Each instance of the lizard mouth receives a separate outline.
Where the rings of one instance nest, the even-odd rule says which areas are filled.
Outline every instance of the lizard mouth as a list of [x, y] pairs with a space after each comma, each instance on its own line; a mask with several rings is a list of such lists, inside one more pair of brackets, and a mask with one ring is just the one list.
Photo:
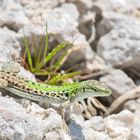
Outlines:
[[109, 96], [111, 94], [111, 90], [107, 89], [109, 90], [104, 91], [100, 90], [102, 91], [98, 90], [100, 91], [95, 90], [91, 89], [93, 90], [87, 89], [82, 90], [84, 91], [79, 91], [77, 92], [75, 100], [78, 101], [80, 101], [89, 97], [100, 97]]

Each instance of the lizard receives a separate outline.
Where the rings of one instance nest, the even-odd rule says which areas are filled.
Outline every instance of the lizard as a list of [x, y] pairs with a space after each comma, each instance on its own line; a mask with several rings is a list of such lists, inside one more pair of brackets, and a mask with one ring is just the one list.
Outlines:
[[[55, 103], [59, 104], [59, 107], [62, 112], [61, 112], [63, 115], [63, 110], [66, 105], [72, 102], [79, 101], [89, 97], [99, 97], [108, 96], [111, 94], [111, 90], [106, 86], [102, 83], [96, 80], [90, 80], [79, 82], [77, 82], [70, 84], [62, 86], [57, 86], [49, 85], [39, 82], [35, 82], [24, 77], [19, 75], [18, 72], [19, 72], [18, 68], [14, 68], [17, 70], [13, 70], [16, 63], [14, 62], [15, 63], [10, 63], [8, 67], [4, 65], [4, 66], [0, 71], [0, 88], [5, 90], [15, 95], [34, 101], [51, 103]], [[12, 65], [12, 69], [8, 68]]]

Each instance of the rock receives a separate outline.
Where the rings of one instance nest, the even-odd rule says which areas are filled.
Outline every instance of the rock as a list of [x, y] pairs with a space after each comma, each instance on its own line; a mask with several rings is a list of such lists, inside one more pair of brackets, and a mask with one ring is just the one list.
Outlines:
[[43, 9], [44, 13], [46, 11], [44, 10], [52, 9], [59, 5], [59, 4], [63, 3], [63, 0], [54, 0], [53, 2], [50, 0], [46, 0], [48, 1], [44, 0], [40, 1], [32, 0], [33, 1], [27, 0], [20, 0], [19, 2], [23, 7], [24, 5], [25, 11], [29, 10], [33, 10], [35, 12], [31, 14], [34, 14], [31, 16], [34, 16], [36, 9]]
[[104, 82], [112, 91], [112, 94], [113, 98], [116, 98], [129, 90], [134, 88], [136, 87], [132, 79], [125, 74], [122, 70], [117, 69], [113, 69], [115, 70], [112, 70], [106, 75], [100, 78], [100, 81]]
[[[72, 122], [68, 124], [70, 124], [70, 129], [73, 129], [73, 125], [75, 125], [75, 123], [79, 124], [84, 122], [84, 118], [82, 114], [83, 110], [83, 109], [82, 105], [77, 102], [72, 103], [71, 105], [66, 108], [65, 109], [65, 118], [66, 122]], [[73, 119], [75, 121], [76, 119], [76, 122], [73, 122]]]
[[140, 134], [139, 136], [140, 132], [140, 123], [134, 125], [133, 124], [132, 129], [129, 140], [140, 140]]
[[93, 131], [95, 130], [91, 128], [91, 129], [86, 128], [86, 129], [83, 130], [84, 136], [85, 136], [85, 140], [110, 140], [109, 136], [106, 134], [106, 132]]
[[[74, 130], [72, 131], [78, 132], [76, 133], [72, 133], [71, 135], [77, 140], [91, 140], [96, 139], [94, 140], [98, 139], [97, 140], [109, 139], [109, 135], [108, 137], [107, 133], [104, 132], [104, 122], [102, 118], [100, 117], [95, 117], [91, 118], [91, 119], [84, 122], [78, 123], [78, 120], [75, 120], [75, 123], [74, 121], [70, 122], [70, 128]], [[78, 130], [75, 130], [76, 129]]]
[[[97, 47], [97, 51], [98, 53], [105, 61], [109, 65], [116, 67], [128, 68], [131, 67], [134, 69], [139, 71], [140, 69], [140, 64], [139, 60], [140, 56], [140, 49], [139, 45], [140, 41], [139, 42], [140, 36], [140, 22], [136, 20], [131, 20], [127, 18], [124, 18], [122, 21], [123, 15], [122, 18], [118, 20], [120, 21], [113, 23], [114, 22], [110, 22], [113, 20], [117, 21], [118, 19], [114, 17], [110, 18], [112, 20], [108, 21], [112, 24], [112, 27], [108, 24], [110, 28], [110, 32], [101, 37], [98, 43]], [[111, 29], [112, 28], [114, 29]]]
[[13, 58], [19, 58], [20, 54], [20, 50], [21, 50], [19, 41], [18, 40], [18, 35], [14, 32], [12, 32], [12, 31], [5, 28], [1, 29], [0, 27], [0, 37], [1, 35], [0, 42], [0, 62], [6, 62], [12, 59]]
[[71, 120], [69, 123], [70, 135], [71, 135], [73, 140], [85, 140], [85, 138], [81, 130], [80, 124], [79, 126], [74, 120]]
[[95, 19], [96, 15], [92, 8], [92, 7], [94, 3], [92, 0], [88, 0], [84, 1], [85, 0], [82, 0], [78, 1], [72, 1], [77, 7], [80, 14], [79, 19], [79, 26], [78, 28], [80, 32], [81, 33], [85, 35], [86, 35], [86, 37], [89, 43], [92, 43], [90, 42], [94, 41], [96, 35], [96, 31], [95, 26], [94, 24], [96, 20]]
[[105, 127], [104, 121], [102, 117], [98, 116], [94, 116], [96, 117], [93, 117], [88, 121], [85, 122], [85, 125], [87, 125], [91, 128], [92, 128], [97, 131], [104, 131]]
[[100, 12], [109, 11], [114, 11], [119, 13], [120, 11], [120, 13], [131, 14], [132, 10], [137, 9], [140, 5], [140, 1], [138, 0], [127, 0], [129, 1], [121, 0], [122, 1], [114, 0], [110, 0], [106, 1], [98, 0], [99, 1], [95, 1], [93, 4], [93, 7], [97, 13], [99, 10]]
[[134, 100], [130, 100], [126, 102], [125, 103], [123, 108], [129, 110], [134, 113], [137, 117], [139, 117], [140, 120], [140, 109], [139, 111], [140, 105], [140, 98]]
[[46, 111], [38, 106], [33, 107], [34, 108], [32, 112], [32, 108], [31, 108], [30, 112], [32, 113], [27, 112], [27, 110], [13, 100], [5, 97], [0, 97], [0, 133], [0, 139], [5, 139], [16, 140], [14, 139], [23, 140], [23, 139], [30, 140], [38, 140], [43, 139], [43, 138], [47, 140], [51, 138], [54, 139], [66, 139], [66, 138], [70, 139], [63, 126], [64, 126], [64, 123], [60, 115], [59, 115], [52, 109], [50, 109], [46, 110]]
[[[121, 140], [125, 140], [130, 138], [131, 130], [131, 129], [135, 124], [139, 124], [139, 120], [136, 121], [136, 118], [133, 113], [129, 112], [131, 111], [124, 110], [118, 114], [111, 115], [107, 117], [104, 119], [100, 117], [93, 117], [90, 119], [82, 123], [81, 123], [77, 125], [80, 125], [83, 135], [85, 139], [86, 140], [91, 140], [95, 139], [100, 140], [114, 140], [112, 139]], [[77, 139], [79, 140], [78, 137]], [[81, 140], [83, 140], [82, 138]]]
[[[53, 2], [50, 0], [44, 1], [46, 0], [39, 2], [41, 1], [36, 1], [34, 0], [31, 2], [27, 0], [22, 0], [18, 2], [17, 2], [14, 0], [10, 0], [2, 2], [0, 12], [2, 13], [0, 16], [0, 25], [1, 27], [6, 26], [13, 30], [17, 32], [22, 28], [24, 28], [24, 26], [28, 26], [35, 25], [45, 26], [46, 24], [46, 19], [42, 19], [42, 17], [44, 17], [49, 10], [55, 7], [59, 4], [63, 3], [63, 0], [62, 1], [54, 0]], [[39, 10], [36, 10], [37, 9]]]
[[11, 29], [15, 31], [17, 31], [24, 26], [29, 24], [30, 22], [28, 18], [27, 18], [23, 12], [24, 11], [4, 11], [6, 12], [2, 12], [2, 14], [0, 16], [1, 26], [6, 26]]
[[7, 2], [3, 2], [2, 6], [0, 10], [0, 11], [2, 14], [0, 16], [0, 25], [1, 27], [6, 26], [11, 29], [15, 31], [17, 31], [21, 28], [26, 25], [29, 25], [30, 24], [30, 20], [29, 19], [25, 14], [23, 10], [23, 7], [18, 3], [14, 1], [5, 1]]
[[94, 59], [93, 60], [91, 59], [92, 60], [91, 63], [92, 61], [91, 65], [87, 65], [87, 68], [93, 70], [97, 71], [95, 70], [99, 71], [103, 71], [107, 69], [108, 69], [108, 68], [105, 62], [101, 57], [96, 54], [92, 53], [94, 54]]
[[[39, 13], [34, 13], [34, 9], [33, 12], [34, 15], [29, 15], [29, 17], [31, 20], [31, 24], [26, 26], [22, 29], [19, 30], [19, 32], [23, 31], [23, 29], [25, 30], [25, 34], [27, 32], [35, 33], [33, 34], [41, 33], [42, 36], [43, 34], [44, 36], [45, 32], [44, 28], [46, 28], [46, 22], [47, 24], [47, 30], [50, 35], [53, 36], [59, 40], [60, 42], [65, 40], [69, 41], [73, 41], [73, 39], [75, 39], [73, 35], [78, 32], [77, 27], [78, 27], [78, 23], [79, 13], [75, 5], [71, 3], [62, 4], [62, 5], [63, 6], [51, 9], [48, 8], [48, 9], [42, 7], [42, 10], [40, 7], [40, 11], [37, 12]], [[39, 16], [42, 15], [42, 17]], [[35, 27], [37, 26], [38, 28]]]
[[135, 122], [135, 118], [136, 119], [134, 115], [134, 114], [127, 110], [125, 110], [121, 112], [120, 113], [115, 115], [111, 115], [104, 120], [105, 122], [105, 130], [107, 134], [108, 134], [111, 139], [124, 140], [129, 139], [131, 132], [131, 128]]
[[77, 63], [78, 65], [78, 69], [81, 69], [86, 72], [89, 73], [94, 70], [96, 71], [100, 70], [104, 70], [107, 69], [106, 65], [103, 59], [97, 55], [96, 54], [90, 47], [87, 41], [86, 42], [84, 35], [83, 37], [83, 41], [82, 39], [82, 35], [81, 38], [78, 38], [73, 45], [73, 48], [71, 49], [67, 59], [64, 64], [64, 68], [67, 69], [71, 67], [74, 67], [75, 66], [76, 71], [77, 69]]
[[116, 13], [112, 11], [104, 11], [102, 14], [102, 19], [98, 25], [97, 28], [97, 36], [100, 37], [109, 32], [113, 29], [119, 26], [123, 26], [127, 25], [130, 26], [134, 24], [138, 24], [139, 26], [139, 20], [138, 20], [135, 18], [129, 15], [127, 15], [120, 13]]
[[18, 140], [22, 139], [33, 140], [39, 140], [44, 138], [45, 140], [54, 139], [58, 140], [59, 139], [69, 140], [72, 138], [76, 140], [91, 140], [95, 139], [100, 140], [106, 139], [109, 140], [116, 139], [120, 140], [124, 139], [124, 140], [133, 138], [137, 138], [136, 140], [139, 138], [139, 122], [138, 118], [134, 116], [134, 114], [129, 111], [125, 110], [121, 112], [118, 114], [111, 115], [104, 119], [101, 117], [97, 116], [90, 119], [86, 121], [82, 120], [83, 119], [79, 120], [79, 117], [73, 117], [73, 120], [70, 120], [69, 125], [69, 127], [71, 131], [70, 136], [67, 134], [64, 128], [64, 124], [60, 116], [54, 110], [50, 108], [50, 109], [45, 110], [34, 103], [33, 102], [30, 106], [30, 110], [24, 106], [24, 108], [19, 104], [15, 102], [12, 98], [10, 99], [9, 99], [5, 97], [0, 97], [0, 131], [1, 131], [0, 135], [0, 139], [6, 139], [14, 140], [16, 137]]
[[57, 38], [57, 39], [63, 41], [63, 40], [72, 41], [74, 39], [76, 32], [77, 34], [78, 21], [79, 13], [75, 5], [73, 4], [63, 4], [61, 7], [53, 9], [53, 10], [48, 11], [46, 15], [43, 16], [44, 20], [47, 20], [47, 24], [48, 32], [53, 35], [58, 37]]

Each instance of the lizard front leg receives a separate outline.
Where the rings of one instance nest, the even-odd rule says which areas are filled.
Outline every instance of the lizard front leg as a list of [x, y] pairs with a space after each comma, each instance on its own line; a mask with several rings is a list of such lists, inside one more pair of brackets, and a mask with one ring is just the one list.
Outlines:
[[65, 112], [66, 111], [64, 111], [66, 107], [67, 107], [70, 103], [69, 99], [68, 101], [61, 103], [58, 108], [61, 116], [62, 116], [62, 119], [64, 123], [64, 126], [63, 126], [66, 131], [69, 132], [70, 132], [70, 131], [66, 123]]
[[60, 104], [58, 110], [59, 108], [60, 115], [63, 117], [61, 118], [65, 120], [65, 111], [64, 110], [70, 103], [69, 99], [68, 101], [66, 101]]

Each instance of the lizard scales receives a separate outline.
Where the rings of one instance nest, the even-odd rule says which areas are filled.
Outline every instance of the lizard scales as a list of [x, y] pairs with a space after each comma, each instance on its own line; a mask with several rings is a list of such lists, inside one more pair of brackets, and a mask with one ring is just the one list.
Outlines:
[[101, 83], [95, 80], [91, 80], [80, 82], [75, 83], [64, 86], [54, 86], [43, 84], [44, 83], [34, 82], [26, 79], [26, 78], [19, 76], [16, 72], [12, 72], [4, 70], [1, 70], [0, 73], [0, 80], [4, 82], [5, 83], [3, 87], [2, 85], [3, 83], [0, 85], [2, 89], [4, 89], [14, 94], [31, 100], [38, 101], [43, 101], [55, 103], [62, 103], [69, 100], [70, 101], [75, 101], [73, 100], [79, 101], [85, 98], [87, 98], [91, 96], [97, 97], [98, 96], [107, 96], [111, 94], [111, 93], [110, 89]]

